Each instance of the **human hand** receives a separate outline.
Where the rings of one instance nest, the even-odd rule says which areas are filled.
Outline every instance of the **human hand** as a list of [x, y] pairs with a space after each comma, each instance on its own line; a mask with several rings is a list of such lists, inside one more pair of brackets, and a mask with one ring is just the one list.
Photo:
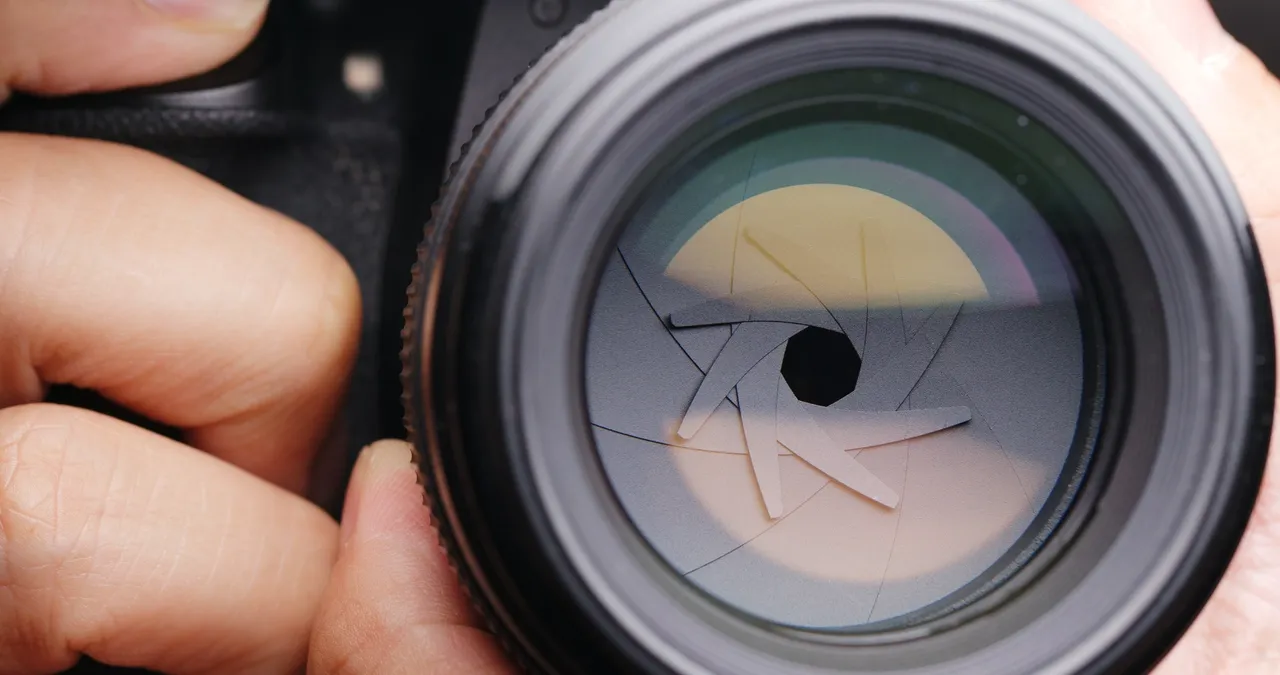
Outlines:
[[[310, 231], [161, 158], [125, 147], [79, 140], [0, 134], [0, 674], [27, 675], [62, 671], [87, 654], [100, 661], [173, 673], [287, 673], [304, 668], [313, 623], [339, 549], [339, 527], [326, 514], [300, 497], [311, 461], [337, 407], [356, 352], [361, 318], [357, 282], [341, 256]], [[241, 50], [260, 25], [266, 0], [0, 0], [0, 99], [12, 89], [52, 96], [154, 83], [205, 71]], [[40, 403], [53, 382], [91, 389], [185, 433], [186, 446], [95, 413]], [[414, 579], [403, 587], [429, 612], [449, 605], [441, 594], [454, 592], [441, 571]], [[375, 522], [394, 513], [374, 506], [363, 511]], [[394, 574], [421, 570], [402, 555]], [[405, 509], [419, 513], [422, 500], [409, 496]], [[461, 653], [461, 639], [438, 649]]]
[[[386, 673], [498, 673], [511, 671], [489, 635], [481, 631], [437, 546], [405, 444], [386, 441], [364, 451], [353, 475], [341, 528], [298, 496], [317, 445], [342, 393], [358, 340], [360, 311], [355, 282], [340, 256], [303, 227], [245, 201], [183, 169], [138, 151], [98, 143], [0, 134], [0, 496], [0, 673], [52, 673], [67, 667], [83, 652], [102, 661], [174, 673]], [[0, 85], [52, 95], [149, 83], [199, 72], [230, 56], [251, 38], [265, 0], [163, 0], [176, 14], [151, 11], [136, 0], [0, 0]], [[1077, 0], [1153, 61], [1195, 110], [1228, 160], [1248, 203], [1268, 265], [1280, 265], [1280, 192], [1274, 184], [1280, 147], [1280, 85], [1220, 31], [1202, 0]], [[1280, 561], [1265, 558], [1280, 547], [1280, 489], [1273, 469], [1247, 539], [1230, 573], [1197, 624], [1158, 671], [1160, 675], [1271, 672], [1279, 661], [1267, 651], [1280, 635]], [[89, 387], [162, 422], [186, 428], [188, 447], [96, 414], [38, 403], [50, 382]]]

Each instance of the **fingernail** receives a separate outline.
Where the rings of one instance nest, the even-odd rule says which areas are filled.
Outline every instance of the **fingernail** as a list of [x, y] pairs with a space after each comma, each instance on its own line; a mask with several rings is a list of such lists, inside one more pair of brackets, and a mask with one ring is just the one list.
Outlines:
[[148, 6], [166, 16], [181, 22], [205, 26], [222, 27], [236, 29], [246, 28], [258, 22], [267, 8], [268, 0], [141, 0]]
[[370, 445], [364, 452], [367, 458], [367, 470], [366, 479], [377, 480], [397, 472], [411, 469], [411, 452], [408, 444], [402, 441], [384, 440]]
[[417, 490], [417, 478], [412, 466], [412, 457], [409, 444], [402, 441], [383, 440], [366, 447], [361, 453], [352, 472], [352, 477], [342, 515], [341, 532], [341, 542], [345, 544], [357, 532], [365, 528], [362, 521], [378, 517], [378, 513], [386, 509], [380, 503], [397, 492], [406, 489]]

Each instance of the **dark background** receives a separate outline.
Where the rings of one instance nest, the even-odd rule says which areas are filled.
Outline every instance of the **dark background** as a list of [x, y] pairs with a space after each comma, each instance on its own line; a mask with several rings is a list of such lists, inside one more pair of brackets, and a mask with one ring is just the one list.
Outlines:
[[1255, 52], [1266, 62], [1273, 73], [1280, 73], [1280, 0], [1211, 0], [1222, 22], [1235, 37]]
[[[511, 0], [432, 2], [401, 0], [276, 0], [263, 35], [244, 56], [212, 74], [164, 88], [51, 102], [19, 99], [0, 111], [0, 129], [49, 132], [119, 140], [165, 154], [252, 199], [292, 216], [325, 236], [347, 257], [361, 280], [366, 311], [363, 344], [348, 403], [318, 474], [312, 497], [337, 514], [347, 470], [359, 449], [379, 437], [403, 436], [398, 386], [401, 313], [415, 248], [446, 167], [502, 90], [558, 37], [603, 4], [605, 0]], [[1280, 0], [1214, 0], [1214, 4], [1227, 28], [1280, 74]], [[384, 87], [373, 96], [356, 96], [342, 82], [342, 63], [351, 54], [377, 55], [384, 67]], [[103, 409], [131, 419], [90, 393], [60, 387], [51, 395], [55, 400]], [[139, 672], [105, 668], [86, 659], [70, 672], [79, 674]], [[176, 437], [178, 432], [135, 420]]]

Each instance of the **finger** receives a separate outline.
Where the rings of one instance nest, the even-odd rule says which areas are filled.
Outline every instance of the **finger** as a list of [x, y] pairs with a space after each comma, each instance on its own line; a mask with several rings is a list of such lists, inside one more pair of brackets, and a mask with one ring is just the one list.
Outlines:
[[0, 99], [8, 88], [50, 94], [64, 94], [158, 83], [209, 70], [232, 57], [252, 39], [262, 20], [268, 0], [0, 0]]
[[298, 490], [343, 392], [360, 336], [360, 304], [356, 280], [343, 258], [310, 230], [256, 205], [168, 161], [134, 149], [96, 142], [0, 134], [0, 283], [0, 407], [40, 400], [46, 383], [71, 384], [96, 391], [159, 422], [189, 430], [189, 442], [279, 484]]
[[1275, 190], [1275, 177], [1280, 175], [1280, 85], [1259, 59], [1230, 36], [1217, 19], [1208, 0], [1074, 0], [1079, 5], [1131, 45], [1156, 68], [1184, 100], [1208, 132], [1232, 172], [1256, 225], [1268, 224], [1267, 237], [1280, 225], [1280, 191]]
[[495, 675], [515, 672], [502, 656], [492, 636], [481, 629], [441, 550], [411, 462], [409, 445], [398, 441], [384, 441], [367, 448], [356, 464], [344, 511], [339, 556], [314, 629], [308, 670], [312, 675], [453, 674]]
[[327, 515], [301, 498], [198, 451], [108, 417], [73, 408], [36, 404], [0, 410], [0, 672], [16, 675], [41, 675], [68, 669], [82, 653], [111, 664], [143, 667], [179, 675], [210, 673], [281, 673], [301, 667], [313, 615], [327, 582], [336, 547], [337, 526]]

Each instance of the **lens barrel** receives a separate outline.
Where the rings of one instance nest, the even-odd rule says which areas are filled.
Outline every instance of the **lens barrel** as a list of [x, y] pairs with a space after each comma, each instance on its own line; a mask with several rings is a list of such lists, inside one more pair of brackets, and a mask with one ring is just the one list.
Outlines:
[[453, 170], [428, 226], [410, 294], [404, 356], [407, 421], [442, 541], [470, 594], [510, 653], [532, 673], [734, 674], [896, 673], [965, 675], [1140, 672], [1153, 666], [1183, 633], [1219, 582], [1252, 513], [1266, 459], [1274, 397], [1273, 330], [1265, 278], [1242, 204], [1212, 145], [1158, 75], [1073, 7], [1030, 0], [621, 0], [584, 23], [531, 68], [490, 113]]

